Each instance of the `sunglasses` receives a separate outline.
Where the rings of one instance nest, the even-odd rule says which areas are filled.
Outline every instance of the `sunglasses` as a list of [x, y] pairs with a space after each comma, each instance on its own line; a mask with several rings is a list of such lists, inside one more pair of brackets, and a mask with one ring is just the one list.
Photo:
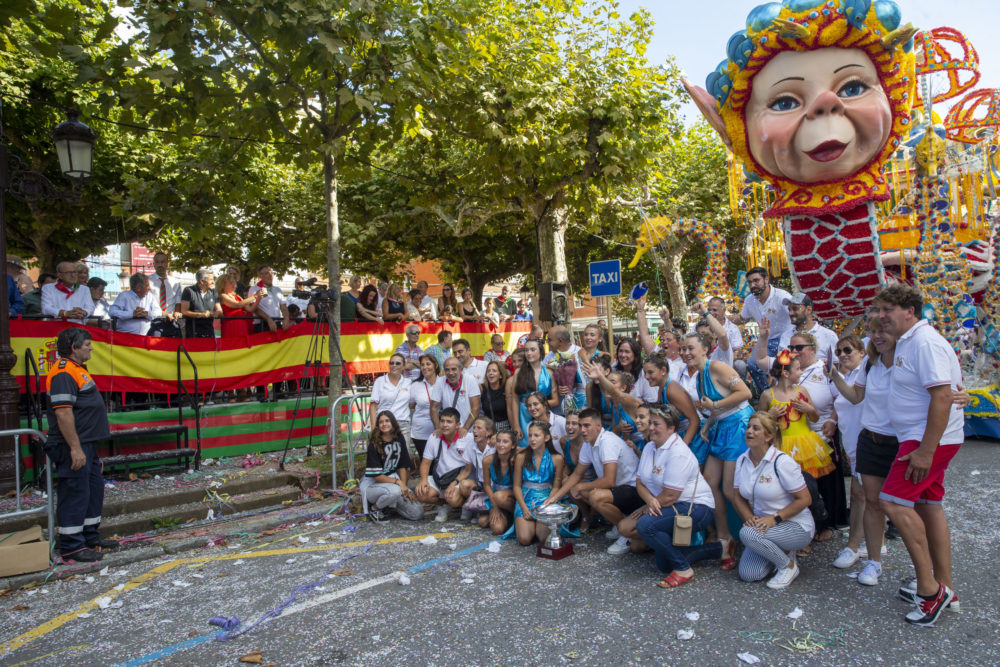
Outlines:
[[850, 346], [846, 346], [843, 348], [839, 348], [835, 350], [837, 356], [847, 355], [851, 354], [854, 350], [854, 348]]
[[389, 364], [391, 366], [402, 366], [403, 364], [402, 362], [398, 361], [390, 361]]
[[806, 344], [799, 344], [797, 345], [790, 345], [789, 350], [796, 352], [800, 352], [809, 347], [813, 347], [812, 345]]
[[419, 331], [410, 331], [406, 332], [406, 335], [411, 335], [416, 336], [414, 335], [419, 335]]

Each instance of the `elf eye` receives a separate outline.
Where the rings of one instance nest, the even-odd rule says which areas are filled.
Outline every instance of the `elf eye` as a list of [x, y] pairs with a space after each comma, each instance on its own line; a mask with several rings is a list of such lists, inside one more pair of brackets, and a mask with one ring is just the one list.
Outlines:
[[851, 81], [842, 86], [837, 95], [842, 98], [848, 98], [860, 96], [869, 89], [868, 85], [860, 81]]
[[768, 108], [772, 110], [781, 112], [785, 111], [789, 111], [799, 107], [800, 105], [796, 99], [790, 96], [783, 96], [773, 101]]

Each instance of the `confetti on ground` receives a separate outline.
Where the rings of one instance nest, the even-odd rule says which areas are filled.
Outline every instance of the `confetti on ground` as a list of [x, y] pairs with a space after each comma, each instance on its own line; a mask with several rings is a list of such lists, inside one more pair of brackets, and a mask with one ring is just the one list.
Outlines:
[[426, 545], [434, 545], [439, 541], [433, 535], [429, 535], [419, 540], [420, 543]]
[[690, 640], [694, 635], [694, 631], [689, 629], [679, 629], [677, 632], [677, 638], [680, 640]]
[[747, 652], [739, 653], [737, 656], [741, 661], [750, 664], [756, 664], [760, 662], [760, 659], [756, 656]]
[[494, 540], [495, 541], [491, 541], [486, 550], [491, 553], [499, 553], [500, 549], [501, 549], [501, 545], [498, 541]]
[[99, 575], [102, 576], [108, 576], [109, 572], [109, 566], [105, 566], [104, 568], [99, 571]]
[[700, 618], [700, 613], [698, 612], [687, 612], [685, 615], [688, 620], [693, 621], [698, 621]]
[[110, 606], [111, 602], [111, 597], [102, 597], [95, 600], [95, 604], [96, 603], [100, 609], [105, 610]]
[[410, 578], [407, 575], [403, 574], [397, 578], [397, 583], [401, 585], [409, 585], [411, 582]]
[[787, 618], [792, 619], [797, 619], [802, 616], [804, 612], [800, 608], [796, 607], [793, 611], [787, 614]]

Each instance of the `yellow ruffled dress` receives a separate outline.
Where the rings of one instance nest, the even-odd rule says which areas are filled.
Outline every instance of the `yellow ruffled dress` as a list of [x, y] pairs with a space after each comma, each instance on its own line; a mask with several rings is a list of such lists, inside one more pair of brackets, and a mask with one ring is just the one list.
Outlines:
[[806, 416], [791, 407], [790, 402], [777, 401], [772, 394], [771, 406], [779, 405], [785, 408], [787, 415], [777, 420], [782, 429], [781, 450], [798, 462], [804, 471], [809, 473], [815, 478], [822, 477], [835, 469], [835, 465], [831, 458], [832, 450], [822, 437], [810, 428]]

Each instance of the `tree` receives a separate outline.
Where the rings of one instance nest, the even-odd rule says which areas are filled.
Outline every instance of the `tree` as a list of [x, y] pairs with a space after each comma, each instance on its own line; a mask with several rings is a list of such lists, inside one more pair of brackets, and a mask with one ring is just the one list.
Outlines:
[[[137, 32], [133, 42], [142, 46], [141, 57], [124, 63], [118, 74], [132, 83], [121, 92], [126, 103], [149, 111], [154, 122], [186, 136], [206, 131], [227, 138], [286, 142], [277, 155], [303, 168], [322, 166], [327, 272], [336, 290], [341, 262], [338, 192], [340, 169], [349, 146], [363, 155], [373, 137], [391, 136], [412, 112], [411, 92], [424, 67], [436, 67], [439, 49], [450, 43], [457, 30], [454, 18], [462, 7], [404, 0], [353, 0], [349, 3], [326, 0], [193, 0], [180, 4], [135, 0], [131, 7]], [[342, 364], [339, 352], [339, 311], [335, 308], [330, 340], [331, 398], [339, 394]]]
[[678, 83], [676, 70], [648, 65], [644, 57], [653, 24], [645, 10], [622, 21], [612, 1], [590, 6], [580, 0], [507, 0], [484, 6], [477, 20], [464, 35], [468, 67], [459, 78], [444, 70], [411, 129], [410, 172], [430, 176], [438, 186], [415, 197], [418, 207], [438, 213], [457, 236], [466, 236], [487, 225], [502, 223], [505, 215], [515, 225], [527, 223], [535, 231], [541, 260], [538, 281], [568, 282], [564, 236], [571, 220], [588, 222], [622, 184], [646, 179], [658, 141], [676, 122]]

